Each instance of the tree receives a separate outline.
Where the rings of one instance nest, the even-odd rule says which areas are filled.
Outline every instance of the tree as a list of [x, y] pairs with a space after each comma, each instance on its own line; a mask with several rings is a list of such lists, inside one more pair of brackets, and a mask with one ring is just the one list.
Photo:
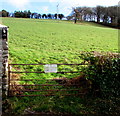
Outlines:
[[76, 20], [80, 20], [83, 21], [81, 20], [88, 21], [96, 21], [97, 18], [97, 22], [100, 23], [110, 26], [110, 24], [111, 22], [112, 26], [111, 24], [112, 27], [116, 27], [119, 22], [120, 25], [120, 14], [119, 9], [120, 11], [120, 5], [118, 6], [114, 6], [106, 7], [102, 6], [90, 7], [79, 7], [73, 8], [72, 12], [71, 13], [67, 18], [69, 20], [73, 20], [73, 18], [75, 23], [78, 21]]
[[101, 18], [103, 21], [103, 23], [108, 23], [109, 21], [108, 8], [106, 7], [101, 7], [101, 11], [102, 9], [101, 14]]
[[41, 19], [41, 14], [38, 14], [38, 19]]
[[34, 18], [34, 13], [31, 13], [31, 18]]
[[26, 11], [22, 12], [21, 10], [21, 14], [24, 14], [20, 17], [24, 18], [28, 18], [27, 17], [28, 12]]
[[94, 12], [97, 18], [97, 21], [99, 24], [101, 16], [102, 12], [102, 6], [96, 6], [98, 7], [94, 8]]
[[[14, 16], [18, 18], [30, 18], [31, 13], [29, 9], [28, 11], [24, 11], [24, 12], [23, 11], [16, 11], [14, 12]], [[33, 14], [32, 14], [33, 15]], [[32, 17], [33, 17], [33, 16]]]
[[63, 14], [58, 14], [58, 16], [60, 19], [61, 21], [64, 16]]
[[48, 15], [44, 14], [42, 16], [43, 20], [45, 17], [47, 20], [47, 16]]
[[31, 11], [29, 9], [27, 13], [27, 18], [30, 18], [31, 14]]
[[54, 15], [55, 19], [57, 19], [57, 14]]
[[73, 8], [73, 9], [70, 16], [67, 17], [68, 20], [74, 19], [76, 24], [77, 20], [83, 21], [81, 20], [88, 21], [95, 21], [95, 15], [96, 17], [95, 12], [95, 8], [89, 7], [75, 7], [77, 8]]
[[14, 14], [15, 17], [19, 18], [23, 17], [20, 15], [22, 15], [20, 11], [15, 11]]
[[5, 11], [7, 10], [2, 10], [2, 17], [8, 17], [9, 13], [10, 12]]
[[87, 17], [87, 21], [94, 21], [95, 20], [93, 10], [92, 12], [92, 8], [88, 7], [86, 10]]
[[111, 23], [113, 24], [117, 23], [118, 13], [117, 14], [118, 6], [110, 6], [112, 7], [108, 7], [108, 14], [111, 19]]
[[50, 19], [52, 19], [52, 15], [50, 14], [49, 14], [46, 16]]
[[38, 13], [34, 13], [33, 16], [33, 18], [38, 19]]
[[83, 11], [82, 7], [78, 7], [74, 9], [74, 13], [76, 14], [74, 14], [75, 18], [75, 24], [77, 20], [81, 20], [82, 22], [82, 17], [83, 13], [82, 15]]
[[76, 7], [78, 8], [73, 8], [71, 15], [73, 19], [74, 17], [74, 23], [78, 22], [77, 21], [77, 20], [81, 20], [82, 22], [83, 11], [83, 7]]

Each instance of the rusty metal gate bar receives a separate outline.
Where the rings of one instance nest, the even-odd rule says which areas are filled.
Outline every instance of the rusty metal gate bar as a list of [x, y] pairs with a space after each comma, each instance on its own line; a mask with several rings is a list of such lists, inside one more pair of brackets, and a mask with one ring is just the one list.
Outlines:
[[[45, 94], [35, 95], [10, 95], [10, 90], [11, 92], [10, 88], [12, 85], [10, 84], [12, 80], [13, 81], [27, 81], [40, 80], [38, 81], [42, 80], [51, 81], [48, 79], [21, 79], [23, 80], [19, 79], [11, 79], [11, 73], [46, 73], [43, 71], [32, 72], [30, 71], [11, 71], [10, 66], [21, 65], [47, 65], [45, 64], [8, 64], [8, 95], [11, 96], [22, 96], [20, 97], [24, 96], [22, 97], [27, 96], [55, 96], [55, 94], [52, 94], [48, 95], [50, 94], [43, 95]], [[56, 89], [52, 90], [54, 89], [48, 90], [32, 90], [28, 89], [24, 90], [20, 90], [21, 93], [22, 92], [37, 92], [46, 91], [50, 92], [51, 90], [51, 92], [56, 91], [78, 91], [78, 92], [80, 91], [79, 88], [77, 89], [72, 89], [64, 90], [66, 89], [59, 90], [61, 89]], [[27, 84], [21, 85], [19, 84], [14, 86], [21, 86], [23, 87], [28, 86], [26, 87], [33, 86], [42, 86], [40, 87], [45, 86], [64, 86], [64, 84], [37, 84], [33, 85]], [[58, 73], [62, 73], [60, 74], [69, 73], [79, 73], [79, 71], [71, 71], [65, 72], [61, 71], [63, 72], [55, 72]], [[58, 65], [88, 65], [84, 63], [79, 63], [81, 64], [55, 64]], [[63, 95], [67, 96], [76, 95], [74, 96], [78, 95], [82, 95], [81, 94], [83, 95], [85, 93], [79, 93], [77, 94], [63, 94]], [[19, 91], [19, 90], [12, 90], [12, 92]], [[78, 85], [76, 84], [71, 84], [76, 86]], [[68, 85], [66, 84], [65, 84], [66, 86]], [[52, 65], [51, 63], [50, 65]]]

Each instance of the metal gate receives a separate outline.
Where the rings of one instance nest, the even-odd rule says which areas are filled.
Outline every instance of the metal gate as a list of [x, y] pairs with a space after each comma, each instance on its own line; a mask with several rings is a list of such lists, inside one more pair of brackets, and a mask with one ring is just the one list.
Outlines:
[[[82, 91], [81, 92], [81, 88], [77, 82], [76, 83], [72, 83], [72, 78], [77, 77], [81, 72], [81, 67], [85, 65], [86, 64], [81, 63], [79, 64], [9, 64], [8, 67], [8, 95], [11, 96], [53, 96], [57, 95], [64, 96], [71, 96], [82, 95], [86, 94]], [[34, 77], [33, 73], [36, 73], [36, 76]], [[47, 77], [44, 76], [47, 75]], [[53, 76], [53, 77], [50, 76], [54, 75]], [[43, 76], [44, 78], [41, 77]], [[70, 76], [71, 78], [69, 78]]]

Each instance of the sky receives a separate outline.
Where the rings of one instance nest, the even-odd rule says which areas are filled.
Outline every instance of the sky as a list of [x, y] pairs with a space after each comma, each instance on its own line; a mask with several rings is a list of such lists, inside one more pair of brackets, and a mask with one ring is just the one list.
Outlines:
[[50, 13], [53, 14], [57, 13], [57, 4], [58, 6], [58, 13], [61, 13], [65, 15], [66, 16], [68, 16], [70, 14], [73, 7], [82, 6], [86, 6], [93, 7], [99, 5], [105, 6], [109, 6], [118, 5], [118, 3], [120, 0], [1, 0], [0, 3], [0, 10], [4, 9], [8, 11], [9, 12], [14, 12], [15, 10], [18, 11], [30, 10], [32, 12], [36, 12], [42, 14], [46, 14]]

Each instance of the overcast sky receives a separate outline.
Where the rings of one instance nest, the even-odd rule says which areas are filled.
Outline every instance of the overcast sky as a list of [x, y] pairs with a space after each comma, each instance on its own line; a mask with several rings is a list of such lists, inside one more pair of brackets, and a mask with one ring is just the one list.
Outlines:
[[32, 12], [37, 12], [41, 14], [46, 13], [46, 14], [50, 13], [53, 14], [57, 12], [57, 6], [59, 3], [59, 13], [62, 13], [67, 16], [68, 15], [72, 12], [71, 11], [72, 7], [83, 6], [88, 6], [92, 7], [97, 5], [108, 6], [117, 5], [119, 1], [120, 0], [1, 0], [0, 3], [0, 10], [4, 9], [10, 12], [14, 12], [16, 10], [22, 10], [22, 11], [26, 10], [30, 10]]

